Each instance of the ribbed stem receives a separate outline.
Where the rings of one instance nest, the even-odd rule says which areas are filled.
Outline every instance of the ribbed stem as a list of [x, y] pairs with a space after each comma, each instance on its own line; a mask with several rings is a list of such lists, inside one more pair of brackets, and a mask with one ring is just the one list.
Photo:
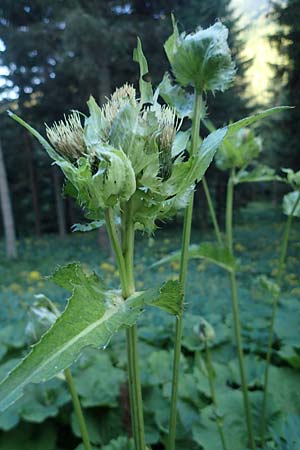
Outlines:
[[[246, 375], [242, 342], [240, 320], [239, 308], [237, 291], [236, 278], [235, 272], [231, 272], [230, 276], [231, 294], [235, 337], [237, 348], [237, 352], [240, 372], [241, 382], [246, 419], [249, 443], [252, 450], [256, 450], [254, 437], [250, 402], [249, 400]], [[227, 187], [226, 210], [226, 235], [228, 248], [232, 253], [233, 249], [232, 217], [233, 213], [234, 181], [235, 171], [232, 168]]]
[[72, 399], [75, 413], [78, 421], [84, 446], [86, 450], [92, 450], [86, 425], [83, 413], [81, 407], [79, 399], [74, 382], [70, 369], [69, 368], [64, 370], [64, 374], [67, 382]]
[[208, 205], [212, 221], [217, 240], [220, 246], [224, 245], [223, 244], [222, 237], [218, 223], [216, 216], [215, 211], [211, 197], [210, 193], [205, 177], [203, 177], [202, 180], [203, 187]]
[[205, 340], [205, 359], [207, 371], [209, 382], [211, 396], [213, 405], [215, 410], [216, 418], [217, 425], [220, 438], [222, 444], [223, 450], [227, 450], [225, 437], [223, 428], [222, 419], [218, 416], [217, 407], [217, 403], [215, 391], [214, 380], [214, 372], [211, 359], [210, 350], [208, 346], [208, 344]]
[[[135, 292], [134, 275], [134, 225], [132, 217], [132, 204], [130, 201], [122, 204], [122, 247], [119, 241], [114, 222], [112, 209], [108, 208], [106, 212], [106, 223], [110, 239], [115, 253], [120, 276], [123, 297], [126, 299]], [[138, 345], [137, 326], [135, 325], [126, 330], [128, 370], [129, 389], [132, 425], [134, 441], [136, 450], [145, 450], [144, 426], [142, 397], [138, 358]]]
[[265, 446], [266, 434], [266, 418], [267, 400], [267, 396], [269, 376], [269, 369], [271, 360], [274, 330], [275, 321], [278, 305], [280, 290], [282, 286], [282, 282], [289, 238], [293, 215], [300, 201], [300, 191], [290, 214], [287, 219], [284, 231], [279, 261], [278, 264], [278, 270], [276, 280], [279, 289], [273, 297], [273, 303], [272, 310], [271, 321], [269, 329], [268, 344], [266, 359], [266, 365], [264, 377], [264, 389], [262, 409], [261, 443], [262, 450]]
[[[175, 450], [177, 414], [177, 403], [179, 378], [180, 362], [183, 319], [183, 311], [182, 308], [176, 319], [175, 341], [173, 367], [172, 386], [170, 414], [169, 428], [168, 449], [171, 450]], [[187, 274], [188, 256], [188, 250], [190, 242], [191, 228], [192, 222], [194, 193], [192, 193], [188, 204], [185, 211], [183, 232], [179, 279], [185, 292]], [[199, 135], [201, 115], [202, 99], [202, 93], [196, 93], [195, 98], [192, 128], [191, 151], [191, 156], [196, 152], [199, 141]]]

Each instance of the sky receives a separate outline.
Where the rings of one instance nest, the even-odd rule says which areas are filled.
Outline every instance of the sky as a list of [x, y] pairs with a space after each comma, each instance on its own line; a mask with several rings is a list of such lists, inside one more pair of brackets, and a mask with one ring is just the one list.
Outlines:
[[271, 99], [271, 95], [268, 89], [272, 81], [273, 73], [269, 63], [280, 63], [280, 57], [275, 49], [271, 47], [267, 36], [276, 32], [276, 26], [268, 17], [271, 5], [271, 0], [231, 0], [237, 15], [241, 15], [240, 22], [242, 27], [248, 28], [243, 31], [243, 36], [246, 43], [244, 54], [246, 58], [253, 59], [253, 63], [246, 74], [249, 84], [249, 94], [255, 98], [261, 103], [268, 105]]

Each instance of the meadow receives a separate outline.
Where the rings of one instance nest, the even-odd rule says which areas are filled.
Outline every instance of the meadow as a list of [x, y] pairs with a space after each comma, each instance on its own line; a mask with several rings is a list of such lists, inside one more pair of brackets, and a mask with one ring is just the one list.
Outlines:
[[[221, 268], [200, 259], [189, 260], [189, 268], [186, 293], [178, 409], [177, 449], [218, 450], [223, 448], [217, 432], [217, 419], [221, 418], [226, 435], [228, 450], [241, 450], [245, 448], [245, 425], [237, 359], [233, 339], [233, 325], [228, 274]], [[42, 299], [36, 295], [44, 294], [63, 310], [69, 294], [46, 279], [56, 266], [80, 260], [87, 272], [101, 273], [109, 287], [119, 288], [119, 276], [116, 265], [108, 251], [100, 248], [96, 230], [88, 233], [72, 233], [63, 241], [53, 234], [39, 239], [29, 237], [18, 240], [19, 261], [11, 262], [5, 260], [3, 242], [0, 249], [1, 307], [0, 354], [1, 358], [0, 374], [2, 378], [28, 350], [48, 326], [47, 317], [43, 317], [43, 308], [33, 305]], [[285, 219], [278, 206], [254, 203], [235, 214], [234, 249], [238, 262], [237, 278], [248, 389], [252, 407], [254, 434], [258, 438], [260, 430], [263, 379], [272, 301], [269, 291], [265, 289], [262, 276], [275, 277]], [[300, 324], [300, 310], [299, 223], [295, 220], [291, 230], [283, 284], [275, 325], [275, 335], [270, 370], [267, 423], [273, 439], [267, 448], [294, 450], [299, 446], [300, 403], [299, 384], [300, 350], [298, 331]], [[127, 438], [130, 429], [128, 392], [126, 386], [126, 350], [123, 332], [113, 336], [105, 351], [90, 348], [86, 349], [72, 367], [75, 383], [85, 414], [93, 449], [114, 450], [133, 449], [133, 442]], [[71, 398], [62, 376], [58, 374], [55, 378], [43, 384], [27, 386], [25, 395], [0, 416], [0, 450], [62, 450], [83, 449], [77, 421], [72, 411]], [[171, 384], [174, 330], [174, 318], [149, 306], [138, 322], [141, 377], [144, 402], [146, 442], [154, 450], [164, 448], [167, 439]], [[155, 267], [154, 263], [180, 247], [181, 230], [174, 225], [157, 230], [153, 239], [138, 234], [136, 242], [136, 287], [138, 291], [160, 284], [167, 279], [178, 279], [179, 262], [175, 261]], [[202, 317], [214, 328], [215, 338], [209, 344], [218, 409], [213, 407], [205, 355], [205, 345], [198, 335]], [[191, 242], [214, 241], [214, 234], [194, 227]]]

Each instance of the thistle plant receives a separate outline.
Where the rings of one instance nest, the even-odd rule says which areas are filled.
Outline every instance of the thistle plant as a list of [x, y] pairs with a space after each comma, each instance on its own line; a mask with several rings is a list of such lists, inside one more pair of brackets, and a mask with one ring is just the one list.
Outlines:
[[[233, 80], [235, 69], [227, 43], [228, 30], [219, 22], [205, 30], [200, 28], [191, 34], [180, 34], [173, 18], [173, 33], [164, 45], [173, 76], [165, 75], [155, 92], [145, 77], [149, 70], [139, 39], [133, 57], [140, 67], [139, 91], [126, 83], [114, 92], [104, 105], [99, 106], [92, 95], [88, 101], [88, 115], [73, 111], [61, 120], [45, 127], [48, 140], [14, 113], [8, 113], [39, 141], [55, 164], [60, 167], [65, 177], [65, 194], [73, 197], [83, 210], [91, 228], [105, 223], [116, 259], [120, 281], [120, 289], [111, 289], [94, 273], [85, 273], [78, 262], [57, 268], [50, 280], [72, 293], [66, 308], [31, 351], [0, 385], [0, 410], [5, 409], [22, 395], [27, 384], [45, 381], [68, 369], [81, 353], [82, 349], [89, 346], [105, 349], [112, 335], [122, 329], [126, 329], [128, 375], [132, 430], [136, 450], [146, 450], [142, 395], [139, 368], [138, 337], [137, 321], [147, 305], [154, 306], [176, 316], [176, 329], [168, 449], [175, 450], [178, 385], [183, 317], [184, 292], [186, 285], [193, 206], [194, 185], [201, 180], [221, 144], [229, 145], [231, 137], [241, 129], [283, 108], [273, 108], [211, 132], [203, 141], [200, 137], [200, 124], [206, 114], [205, 95], [208, 91], [224, 91]], [[134, 248], [136, 229], [153, 234], [158, 220], [168, 220], [181, 208], [185, 208], [179, 281], [166, 281], [162, 286], [142, 291], [135, 291]], [[232, 249], [232, 215], [233, 187], [237, 175], [233, 168], [228, 189], [227, 216], [227, 247], [218, 254], [219, 261], [232, 274], [233, 302], [236, 313], [237, 307]], [[250, 444], [254, 450], [254, 444], [245, 381], [242, 377]], [[239, 317], [235, 315], [236, 333], [242, 372], [242, 355], [239, 337]], [[249, 179], [243, 163], [238, 165], [240, 178]], [[180, 131], [184, 119], [192, 121], [191, 130]], [[229, 265], [222, 260], [224, 251], [231, 261]], [[75, 409], [80, 420], [80, 409], [76, 401]], [[240, 131], [243, 143], [247, 136]], [[87, 439], [83, 436], [87, 450], [89, 446]], [[77, 393], [71, 389], [74, 400]], [[208, 254], [212, 249], [203, 249]]]
[[[23, 389], [28, 383], [45, 381], [69, 367], [87, 345], [105, 348], [112, 334], [122, 328], [126, 328], [127, 350], [127, 363], [133, 437], [136, 450], [145, 450], [145, 443], [142, 396], [139, 372], [137, 320], [145, 306], [149, 304], [181, 317], [182, 307], [182, 288], [180, 282], [168, 281], [162, 287], [141, 292], [135, 292], [134, 273], [134, 236], [137, 229], [153, 233], [158, 219], [168, 219], [179, 209], [189, 204], [188, 210], [191, 215], [192, 208], [190, 197], [196, 181], [201, 180], [228, 128], [211, 133], [201, 144], [199, 138], [199, 124], [201, 112], [202, 94], [197, 93], [195, 103], [195, 117], [189, 159], [184, 154], [185, 146], [178, 137], [183, 118], [174, 107], [158, 103], [159, 89], [153, 94], [152, 86], [142, 78], [148, 71], [148, 65], [139, 40], [133, 58], [140, 65], [139, 95], [134, 87], [127, 84], [116, 90], [103, 106], [99, 106], [92, 96], [88, 102], [89, 116], [84, 115], [76, 111], [50, 126], [46, 126], [47, 140], [15, 114], [10, 113], [11, 117], [21, 124], [35, 136], [66, 176], [65, 193], [73, 197], [83, 209], [88, 220], [100, 221], [104, 219], [115, 255], [120, 277], [120, 290], [107, 289], [103, 280], [93, 274], [85, 274], [78, 262], [57, 269], [51, 280], [73, 293], [65, 310], [27, 356], [8, 376], [0, 385], [0, 406], [3, 410], [23, 394]], [[187, 272], [184, 268], [181, 282]]]

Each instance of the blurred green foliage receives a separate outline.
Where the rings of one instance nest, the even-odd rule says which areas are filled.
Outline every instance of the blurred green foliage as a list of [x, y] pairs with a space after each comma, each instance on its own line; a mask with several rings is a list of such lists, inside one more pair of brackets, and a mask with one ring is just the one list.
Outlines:
[[[220, 446], [210, 395], [209, 385], [202, 352], [204, 347], [197, 333], [203, 316], [214, 328], [217, 338], [210, 344], [213, 362], [218, 403], [218, 413], [222, 416], [231, 450], [240, 450], [245, 447], [245, 431], [237, 361], [232, 343], [232, 317], [228, 287], [228, 277], [224, 270], [201, 260], [190, 260], [181, 372], [179, 410], [178, 445], [179, 450], [194, 449], [219, 450]], [[30, 310], [36, 294], [42, 292], [52, 298], [63, 308], [66, 296], [64, 291], [45, 279], [50, 267], [80, 258], [86, 269], [104, 273], [106, 282], [113, 287], [118, 287], [118, 276], [114, 262], [108, 259], [108, 254], [95, 250], [95, 232], [87, 233], [75, 233], [62, 242], [50, 236], [40, 240], [25, 238], [19, 242], [20, 261], [0, 265], [0, 275], [3, 282], [0, 294], [2, 308], [0, 337], [1, 377], [26, 353], [29, 344], [34, 342], [34, 320]], [[252, 213], [258, 206], [249, 206], [252, 219], [251, 226], [237, 226], [234, 247], [242, 268], [238, 275], [248, 387], [253, 406], [255, 434], [259, 436], [264, 364], [266, 341], [271, 309], [270, 295], [259, 280], [262, 275], [272, 278], [276, 276], [277, 259], [283, 226], [283, 214], [277, 221], [265, 222]], [[129, 429], [129, 407], [126, 383], [126, 353], [124, 336], [120, 333], [115, 336], [105, 351], [86, 349], [72, 368], [77, 389], [84, 407], [92, 442], [95, 449], [120, 450], [131, 449], [131, 444], [126, 437]], [[300, 302], [298, 224], [295, 220], [292, 230], [283, 289], [276, 321], [270, 377], [270, 397], [268, 415], [271, 448], [289, 449], [286, 436], [300, 412], [298, 370], [300, 366], [300, 348], [297, 330], [300, 326]], [[75, 420], [67, 387], [63, 379], [58, 377], [42, 385], [30, 385], [24, 396], [0, 417], [0, 450], [19, 449], [22, 441], [22, 447], [34, 450], [81, 450], [78, 426]], [[174, 318], [150, 308], [139, 322], [141, 370], [145, 408], [147, 441], [153, 449], [160, 449], [166, 438], [171, 385], [172, 349]], [[172, 261], [164, 266], [148, 269], [152, 264], [180, 246], [180, 233], [160, 230], [154, 241], [150, 238], [146, 247], [138, 237], [136, 255], [137, 289], [146, 288], [170, 278], [177, 278], [178, 262]], [[270, 205], [263, 205], [268, 217], [278, 217], [278, 212]], [[199, 242], [199, 232], [195, 228], [192, 241]], [[202, 237], [208, 242], [214, 239], [210, 233]], [[0, 260], [4, 261], [4, 250], [1, 246]]]

